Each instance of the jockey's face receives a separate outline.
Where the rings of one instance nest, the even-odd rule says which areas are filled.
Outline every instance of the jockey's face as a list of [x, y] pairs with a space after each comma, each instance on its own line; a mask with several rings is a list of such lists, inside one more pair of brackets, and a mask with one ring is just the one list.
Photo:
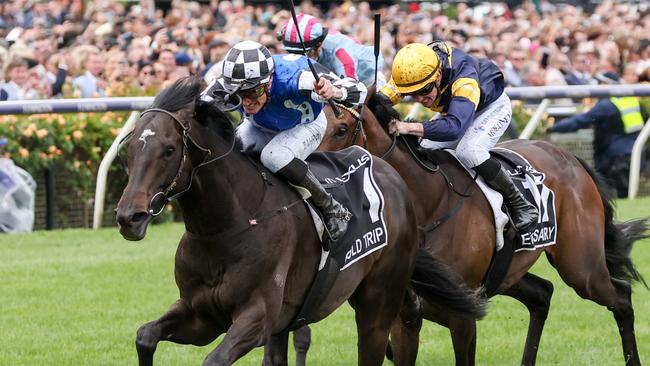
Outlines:
[[438, 92], [437, 88], [433, 88], [432, 91], [427, 94], [419, 95], [415, 95], [413, 96], [416, 101], [421, 104], [428, 108], [432, 107], [435, 100], [437, 96]]
[[264, 106], [269, 99], [268, 90], [272, 84], [270, 80], [266, 87], [263, 87], [263, 93], [258, 93], [254, 92], [240, 94], [242, 98], [242, 106], [245, 113], [253, 115], [259, 112]]
[[[430, 108], [433, 106], [438, 94], [440, 86], [439, 86], [441, 78], [442, 77], [438, 77], [429, 87], [424, 87], [425, 91], [421, 93], [416, 93], [412, 94], [413, 98], [419, 103], [423, 105], [428, 108]], [[430, 88], [430, 90], [426, 90]]]
[[307, 50], [306, 56], [314, 60], [318, 61], [318, 60], [320, 56], [320, 50], [321, 46], [319, 45], [312, 49], [308, 51]]

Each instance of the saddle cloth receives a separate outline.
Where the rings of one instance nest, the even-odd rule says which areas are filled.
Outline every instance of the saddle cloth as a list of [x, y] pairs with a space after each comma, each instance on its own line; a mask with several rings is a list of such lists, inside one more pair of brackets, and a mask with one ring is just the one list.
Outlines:
[[[386, 225], [384, 218], [384, 198], [381, 191], [375, 181], [373, 169], [373, 156], [363, 148], [357, 146], [353, 146], [343, 150], [332, 152], [314, 152], [306, 160], [313, 172], [329, 193], [352, 213], [352, 217], [348, 224], [348, 228], [343, 237], [331, 245], [330, 253], [323, 251], [320, 268], [329, 254], [338, 262], [342, 271], [354, 263], [373, 252], [387, 245], [388, 241]], [[314, 209], [309, 204], [318, 231], [322, 234], [322, 221]]]
[[[539, 214], [538, 223], [525, 232], [520, 232], [515, 244], [515, 252], [526, 250], [535, 250], [539, 248], [555, 244], [557, 235], [557, 226], [555, 200], [555, 193], [544, 184], [545, 174], [536, 170], [523, 156], [511, 150], [497, 147], [490, 151], [491, 155], [498, 159], [517, 187], [528, 201], [537, 207]], [[488, 186], [483, 179], [479, 176], [476, 181], [492, 208], [495, 217], [496, 239], [496, 247], [497, 251], [503, 248], [504, 242], [503, 231], [510, 218], [504, 213], [505, 204], [502, 195]], [[474, 171], [464, 167], [470, 175], [476, 174]], [[451, 150], [447, 151], [456, 158], [455, 152]]]

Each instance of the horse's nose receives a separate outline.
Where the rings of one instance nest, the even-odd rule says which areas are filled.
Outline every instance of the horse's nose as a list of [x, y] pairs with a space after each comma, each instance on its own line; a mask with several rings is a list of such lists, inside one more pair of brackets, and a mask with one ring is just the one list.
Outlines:
[[144, 211], [124, 210], [116, 209], [116, 217], [118, 225], [122, 228], [128, 228], [133, 226], [137, 226], [145, 221], [148, 217], [148, 213]]

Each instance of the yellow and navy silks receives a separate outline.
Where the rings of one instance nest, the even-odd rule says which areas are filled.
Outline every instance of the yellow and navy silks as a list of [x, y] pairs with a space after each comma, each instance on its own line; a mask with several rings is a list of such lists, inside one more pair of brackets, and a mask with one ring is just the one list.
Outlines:
[[[438, 42], [433, 45], [433, 49], [440, 58], [441, 65], [443, 69], [439, 95], [430, 109], [441, 113], [442, 117], [424, 123], [424, 138], [435, 141], [453, 141], [459, 139], [473, 121], [475, 113], [482, 111], [485, 107], [497, 99], [504, 92], [505, 84], [503, 75], [496, 64], [489, 60], [476, 58], [461, 51]], [[396, 91], [394, 82], [392, 78], [380, 91], [390, 99], [393, 104], [399, 103], [403, 97]]]

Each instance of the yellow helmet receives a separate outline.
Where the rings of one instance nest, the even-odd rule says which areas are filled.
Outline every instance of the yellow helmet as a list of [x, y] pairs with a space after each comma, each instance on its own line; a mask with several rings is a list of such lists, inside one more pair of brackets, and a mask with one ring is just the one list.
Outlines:
[[397, 90], [401, 94], [406, 94], [416, 92], [435, 80], [439, 76], [442, 71], [440, 59], [436, 52], [430, 47], [421, 43], [412, 43], [407, 45], [398, 51], [393, 61], [391, 73], [392, 78]]

